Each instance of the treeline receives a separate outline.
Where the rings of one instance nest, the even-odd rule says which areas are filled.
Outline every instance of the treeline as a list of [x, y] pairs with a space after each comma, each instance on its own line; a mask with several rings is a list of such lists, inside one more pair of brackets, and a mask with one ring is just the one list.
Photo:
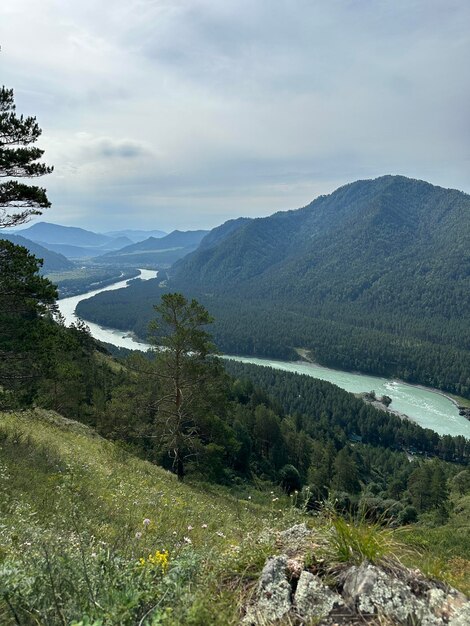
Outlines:
[[398, 450], [408, 450], [426, 455], [439, 457], [447, 461], [467, 463], [470, 458], [470, 441], [463, 436], [439, 435], [431, 429], [426, 429], [411, 421], [376, 409], [353, 395], [328, 382], [318, 380], [306, 375], [302, 375], [225, 359], [225, 367], [232, 376], [243, 379], [248, 379], [276, 400], [287, 414], [301, 416], [302, 428], [310, 437], [323, 440], [331, 439], [338, 448], [345, 445], [349, 441], [360, 441], [367, 444]]

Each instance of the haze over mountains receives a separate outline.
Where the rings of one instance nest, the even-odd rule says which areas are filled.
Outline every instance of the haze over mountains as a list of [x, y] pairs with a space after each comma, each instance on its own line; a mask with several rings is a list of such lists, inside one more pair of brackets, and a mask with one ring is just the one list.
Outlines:
[[48, 249], [63, 255], [70, 259], [92, 258], [106, 253], [120, 249], [151, 236], [162, 236], [166, 234], [161, 231], [117, 231], [113, 233], [103, 234], [80, 228], [65, 226], [44, 222], [39, 222], [23, 229], [12, 231], [12, 234], [18, 234], [25, 238], [38, 243]]
[[[462, 192], [440, 188], [425, 182], [398, 176], [385, 176], [374, 180], [359, 181], [342, 187], [330, 195], [320, 197], [302, 209], [280, 212], [266, 218], [233, 220], [210, 232], [202, 241], [198, 249], [174, 265], [169, 272], [168, 290], [184, 292], [201, 300], [216, 318], [214, 329], [217, 343], [226, 352], [283, 357], [293, 356], [295, 347], [311, 349], [312, 357], [328, 365], [394, 376], [439, 387], [454, 386], [462, 391], [470, 390], [470, 196]], [[145, 337], [147, 324], [159, 292], [154, 283], [136, 285], [122, 293], [101, 294], [91, 301], [81, 304], [81, 313], [89, 319], [120, 328], [130, 329]]]
[[[209, 231], [204, 230], [186, 231], [176, 230], [169, 234], [156, 230], [149, 231], [135, 230], [114, 231], [106, 234], [98, 233], [80, 228], [64, 226], [45, 222], [40, 222], [24, 229], [12, 231], [11, 236], [22, 237], [22, 244], [39, 257], [47, 259], [44, 271], [56, 271], [56, 269], [70, 269], [74, 265], [69, 262], [60, 264], [59, 259], [61, 257], [74, 261], [88, 261], [94, 264], [127, 268], [133, 267], [168, 268], [175, 262], [196, 249], [203, 238]], [[60, 256], [55, 257], [45, 254], [44, 249], [53, 252]], [[55, 268], [47, 270], [48, 266]]]

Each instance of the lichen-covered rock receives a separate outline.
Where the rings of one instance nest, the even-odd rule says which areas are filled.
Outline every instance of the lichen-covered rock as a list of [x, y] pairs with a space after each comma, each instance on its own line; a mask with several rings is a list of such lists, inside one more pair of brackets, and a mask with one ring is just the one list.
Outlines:
[[252, 605], [248, 608], [247, 613], [242, 623], [246, 626], [255, 626], [269, 624], [281, 620], [287, 615], [291, 608], [292, 604], [292, 590], [286, 574], [288, 560], [286, 554], [269, 559], [263, 568], [253, 600]]
[[445, 622], [437, 616], [426, 595], [417, 596], [406, 581], [377, 567], [365, 562], [358, 567], [354, 566], [349, 569], [344, 578], [343, 597], [349, 605], [362, 615], [381, 615], [398, 623], [418, 623], [422, 626], [439, 626]]
[[311, 544], [311, 532], [304, 523], [295, 525], [288, 529], [279, 533], [278, 536], [278, 542], [284, 552], [289, 556], [294, 556], [305, 550]]
[[328, 616], [334, 607], [345, 606], [341, 596], [324, 585], [319, 577], [314, 575], [307, 571], [303, 571], [300, 576], [295, 594], [294, 609], [301, 618], [318, 619]]
[[468, 626], [470, 623], [470, 603], [468, 600], [464, 605], [460, 607], [456, 607], [453, 615], [449, 622], [449, 626]]
[[430, 626], [470, 626], [470, 601], [465, 595], [443, 583], [426, 578], [419, 570], [410, 570], [396, 563], [387, 567], [372, 564], [366, 561], [359, 566], [345, 566], [330, 581], [334, 589], [324, 583], [322, 576], [329, 571], [324, 567], [315, 567], [315, 574], [305, 568], [305, 554], [312, 556], [312, 535], [304, 524], [292, 527], [279, 535], [279, 543], [287, 548], [286, 553], [269, 559], [265, 564], [245, 617], [242, 622], [244, 626], [295, 625], [315, 623], [321, 626], [350, 626], [386, 624]]

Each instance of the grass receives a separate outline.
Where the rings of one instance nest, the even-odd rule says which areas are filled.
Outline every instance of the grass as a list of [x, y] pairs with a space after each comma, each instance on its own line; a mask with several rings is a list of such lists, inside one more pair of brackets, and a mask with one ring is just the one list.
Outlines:
[[446, 392], [445, 391], [445, 395], [449, 396], [451, 398], [460, 406], [466, 408], [470, 408], [470, 399]]
[[321, 515], [322, 519], [317, 529], [319, 541], [319, 553], [329, 565], [330, 569], [337, 569], [346, 564], [359, 565], [365, 560], [378, 565], [387, 565], [395, 563], [400, 563], [403, 556], [411, 550], [400, 540], [395, 530], [383, 524], [366, 521], [364, 517], [354, 518], [345, 518], [337, 514], [327, 506]]
[[[104, 624], [156, 624], [163, 620], [168, 624], [236, 624], [239, 619], [239, 601], [245, 582], [256, 576], [273, 547], [275, 528], [284, 528], [300, 517], [295, 509], [279, 510], [267, 493], [264, 505], [234, 498], [226, 489], [179, 483], [172, 474], [128, 454], [116, 445], [101, 438], [85, 426], [65, 419], [52, 412], [38, 410], [33, 412], [0, 414], [0, 510], [2, 521], [0, 528], [0, 564], [3, 583], [3, 600], [0, 604], [0, 623], [67, 625], [73, 621], [102, 619]], [[157, 552], [168, 551], [168, 568], [142, 566], [139, 560]]]

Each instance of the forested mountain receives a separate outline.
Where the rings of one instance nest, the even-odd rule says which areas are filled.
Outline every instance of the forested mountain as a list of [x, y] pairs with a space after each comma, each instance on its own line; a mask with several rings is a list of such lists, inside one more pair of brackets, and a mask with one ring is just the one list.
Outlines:
[[15, 244], [26, 248], [38, 258], [43, 260], [43, 265], [40, 272], [44, 274], [60, 271], [72, 269], [75, 267], [74, 263], [61, 254], [51, 251], [40, 245], [23, 237], [5, 233], [1, 233], [0, 239], [5, 239]]
[[158, 267], [168, 267], [176, 261], [196, 249], [208, 231], [201, 230], [191, 231], [182, 231], [176, 230], [161, 238], [150, 237], [140, 242], [129, 245], [116, 252], [110, 252], [95, 259], [96, 262], [105, 263], [132, 265], [146, 264]]
[[449, 316], [460, 316], [465, 302], [461, 298], [470, 293], [470, 195], [433, 186], [427, 183], [398, 176], [385, 176], [374, 180], [359, 181], [345, 186], [328, 196], [322, 196], [303, 209], [277, 213], [269, 217], [246, 221], [203, 255], [199, 250], [179, 264], [172, 274], [172, 284], [215, 288], [218, 292], [231, 291], [234, 286], [270, 299], [284, 299], [286, 295], [303, 305], [315, 306], [319, 304], [353, 302], [358, 311], [410, 309], [410, 287], [413, 291], [414, 307]]
[[[171, 268], [168, 290], [182, 291], [201, 300], [215, 316], [214, 337], [223, 351], [241, 354], [293, 358], [295, 346], [310, 349], [314, 359], [331, 366], [396, 377], [445, 389], [464, 395], [470, 395], [470, 195], [399, 176], [384, 176], [347, 185], [299, 210], [278, 213], [266, 218], [240, 221], [235, 228], [224, 225], [228, 232], [220, 238], [215, 234], [213, 244], [200, 248]], [[81, 313], [91, 319], [122, 328], [130, 328], [145, 337], [150, 302], [158, 297], [153, 284], [137, 286], [125, 295], [113, 292], [82, 304]], [[120, 306], [119, 314], [113, 304], [117, 298]]]

